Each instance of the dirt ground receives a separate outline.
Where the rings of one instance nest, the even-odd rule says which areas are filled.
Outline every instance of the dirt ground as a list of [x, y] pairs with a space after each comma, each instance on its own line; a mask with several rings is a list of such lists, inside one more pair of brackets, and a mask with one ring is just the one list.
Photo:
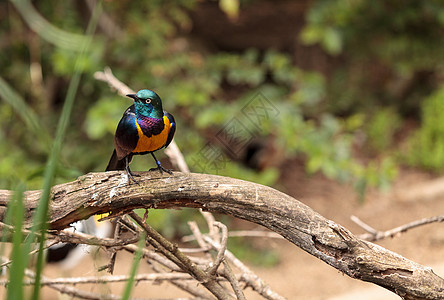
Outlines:
[[[404, 169], [389, 192], [369, 191], [363, 204], [358, 203], [357, 196], [352, 187], [334, 182], [320, 175], [310, 176], [304, 175], [303, 170], [295, 171], [294, 167], [284, 171], [278, 188], [306, 204], [324, 216], [346, 227], [356, 234], [364, 232], [349, 219], [352, 214], [379, 230], [387, 230], [418, 219], [444, 214], [444, 195], [429, 198], [419, 198], [414, 201], [407, 201], [398, 195], [414, 187], [435, 180], [430, 174]], [[250, 267], [271, 286], [274, 291], [289, 299], [327, 299], [331, 300], [364, 299], [399, 299], [397, 296], [375, 285], [352, 279], [308, 254], [286, 240], [268, 239], [255, 242], [267, 244], [280, 254], [280, 263], [271, 268]], [[420, 264], [432, 267], [435, 273], [444, 278], [444, 224], [438, 223], [411, 230], [395, 238], [381, 241], [378, 244]], [[133, 293], [133, 297], [150, 298], [173, 298], [190, 296], [165, 283], [159, 284], [139, 283]], [[96, 275], [96, 267], [106, 263], [106, 257], [102, 257], [98, 262], [86, 257], [79, 267], [69, 273], [65, 273], [53, 265], [48, 267], [45, 273], [50, 277]], [[128, 274], [131, 263], [131, 255], [119, 254], [115, 274]], [[90, 291], [119, 294], [124, 284], [112, 284], [101, 288], [79, 287]], [[44, 299], [61, 299], [55, 292], [44, 287]], [[246, 293], [247, 299], [263, 299], [248, 289]], [[141, 263], [139, 273], [150, 271], [148, 266]], [[251, 224], [240, 221], [241, 227], [251, 228]], [[62, 299], [71, 299], [69, 296]]]

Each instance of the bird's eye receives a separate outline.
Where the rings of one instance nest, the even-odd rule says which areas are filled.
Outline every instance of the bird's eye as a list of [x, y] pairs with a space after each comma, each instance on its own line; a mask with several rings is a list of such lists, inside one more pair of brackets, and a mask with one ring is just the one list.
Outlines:
[[147, 104], [151, 103], [151, 98], [150, 100], [149, 98], [145, 100], [146, 105]]

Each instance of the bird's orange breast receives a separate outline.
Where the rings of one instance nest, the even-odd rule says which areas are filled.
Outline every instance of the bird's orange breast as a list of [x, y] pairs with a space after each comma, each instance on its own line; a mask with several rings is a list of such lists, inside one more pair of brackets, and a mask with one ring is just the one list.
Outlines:
[[148, 137], [144, 135], [140, 125], [135, 121], [137, 128], [139, 139], [136, 148], [131, 152], [136, 153], [150, 152], [155, 151], [161, 148], [165, 145], [171, 128], [171, 124], [168, 118], [164, 115], [163, 120], [165, 125], [163, 130], [159, 134]]

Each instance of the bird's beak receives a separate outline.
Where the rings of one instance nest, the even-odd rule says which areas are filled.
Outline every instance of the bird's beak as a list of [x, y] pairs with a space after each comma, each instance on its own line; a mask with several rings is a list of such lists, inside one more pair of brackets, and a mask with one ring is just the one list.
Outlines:
[[137, 95], [135, 94], [127, 94], [126, 96], [131, 98], [135, 101], [139, 100], [138, 99]]

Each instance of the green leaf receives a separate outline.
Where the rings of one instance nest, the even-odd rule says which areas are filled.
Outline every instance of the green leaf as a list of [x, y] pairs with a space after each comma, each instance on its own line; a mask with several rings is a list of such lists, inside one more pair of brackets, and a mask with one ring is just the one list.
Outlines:
[[341, 32], [338, 29], [330, 27], [325, 30], [322, 42], [322, 44], [324, 48], [329, 54], [336, 55], [340, 54], [342, 52], [343, 44]]
[[301, 31], [300, 36], [300, 40], [303, 44], [308, 45], [312, 45], [317, 43], [321, 41], [323, 36], [323, 30], [321, 27], [314, 25], [308, 25]]
[[103, 138], [106, 134], [110, 133], [114, 133], [117, 126], [118, 122], [126, 108], [131, 105], [130, 101], [126, 101], [124, 97], [118, 96], [117, 95], [113, 97], [105, 97], [100, 99], [89, 109], [83, 126], [89, 138], [96, 140]]
[[222, 11], [224, 11], [227, 16], [232, 19], [237, 19], [239, 14], [239, 7], [240, 5], [239, 0], [219, 0], [219, 7], [220, 7]]

